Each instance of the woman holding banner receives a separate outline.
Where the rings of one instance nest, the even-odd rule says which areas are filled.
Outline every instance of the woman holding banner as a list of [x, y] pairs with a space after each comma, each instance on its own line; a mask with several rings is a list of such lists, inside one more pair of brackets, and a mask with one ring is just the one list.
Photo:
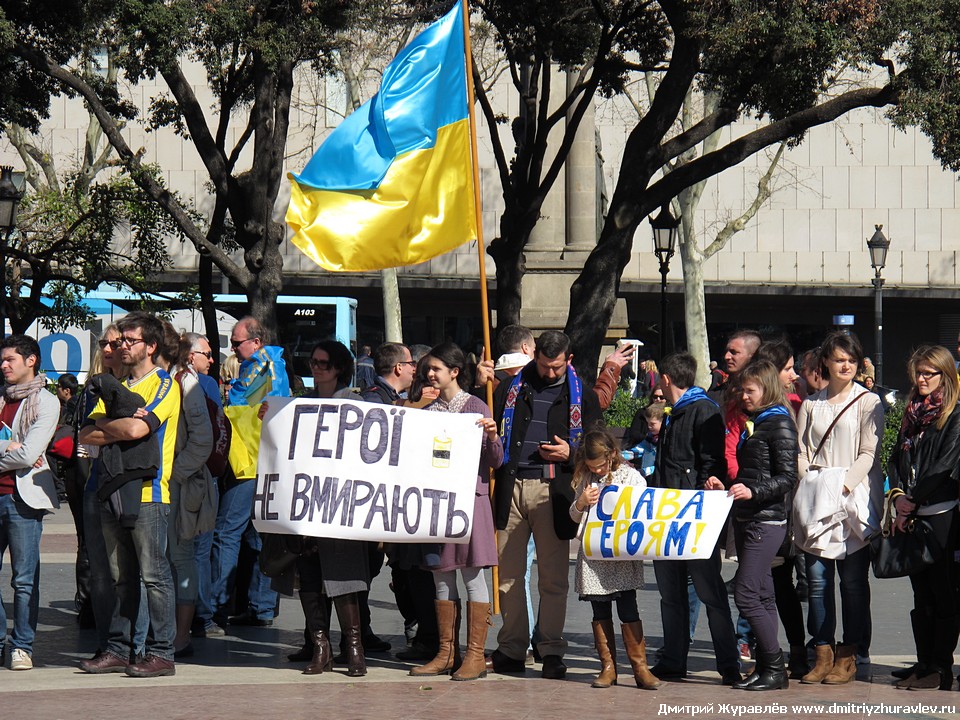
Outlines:
[[[313, 649], [312, 659], [303, 674], [319, 674], [332, 669], [333, 659], [329, 637], [331, 602], [335, 605], [344, 643], [349, 677], [366, 675], [365, 655], [361, 641], [361, 624], [358, 593], [369, 590], [370, 574], [367, 550], [362, 542], [341, 539], [304, 537], [301, 554], [297, 560], [300, 588], [299, 595]], [[353, 377], [354, 362], [350, 351], [341, 343], [334, 341], [322, 341], [313, 348], [309, 362], [314, 381], [314, 389], [304, 397], [317, 399], [351, 397], [349, 385]]]
[[[808, 630], [815, 644], [816, 660], [814, 668], [800, 680], [805, 683], [843, 684], [855, 680], [857, 648], [868, 641], [870, 624], [869, 539], [877, 529], [883, 497], [883, 474], [879, 461], [884, 419], [879, 397], [854, 381], [863, 360], [862, 346], [854, 335], [835, 331], [828, 336], [820, 349], [820, 372], [828, 386], [804, 400], [797, 418], [800, 435], [799, 471], [801, 478], [793, 502], [795, 543], [805, 552], [808, 589]], [[834, 590], [835, 576], [839, 575], [844, 641], [833, 650], [837, 622]], [[845, 517], [825, 532], [817, 528], [824, 511]], [[836, 499], [824, 508], [825, 498]]]
[[787, 522], [786, 496], [796, 483], [798, 443], [797, 430], [779, 375], [781, 371], [769, 361], [759, 360], [748, 365], [739, 375], [742, 408], [747, 415], [747, 421], [737, 446], [738, 471], [737, 480], [727, 492], [733, 499], [733, 527], [739, 565], [735, 580], [735, 602], [742, 616], [749, 622], [757, 641], [756, 668], [747, 678], [734, 684], [733, 688], [754, 691], [786, 689], [789, 683], [778, 639], [779, 626], [772, 571], [772, 564], [786, 536]]
[[915, 605], [910, 614], [918, 661], [913, 667], [893, 672], [902, 679], [895, 686], [912, 690], [935, 689], [949, 690], [952, 685], [953, 654], [960, 636], [960, 599], [958, 595], [958, 569], [954, 559], [960, 538], [957, 475], [960, 458], [960, 411], [957, 406], [960, 389], [952, 355], [948, 349], [938, 346], [924, 346], [915, 351], [907, 365], [913, 387], [908, 397], [899, 437], [888, 464], [890, 487], [888, 502], [896, 509], [895, 533], [908, 531], [913, 525], [924, 523], [931, 530], [938, 551], [932, 563], [909, 575]]
[[[427, 407], [428, 411], [471, 413], [483, 415], [478, 424], [484, 431], [476, 485], [473, 524], [469, 544], [440, 544], [438, 554], [425, 554], [425, 565], [433, 571], [436, 588], [436, 608], [440, 642], [438, 655], [431, 661], [410, 671], [412, 676], [430, 676], [452, 673], [452, 680], [473, 680], [486, 676], [484, 649], [488, 629], [489, 593], [483, 573], [483, 569], [497, 565], [498, 559], [491, 505], [489, 499], [489, 481], [491, 469], [499, 467], [503, 460], [503, 447], [489, 408], [479, 399], [462, 389], [461, 385], [470, 387], [469, 378], [465, 377], [466, 358], [462, 350], [454, 343], [444, 343], [433, 348], [425, 359], [427, 378], [431, 386], [439, 390], [439, 398]], [[456, 577], [458, 569], [467, 589], [467, 608], [468, 630], [467, 651], [459, 668], [454, 670], [459, 658], [460, 603]]]
[[[608, 688], [617, 683], [616, 651], [612, 607], [615, 600], [627, 654], [633, 668], [637, 686], [643, 689], [656, 689], [660, 683], [647, 667], [645, 639], [637, 605], [636, 590], [644, 585], [642, 560], [603, 561], [586, 559], [582, 545], [578, 554], [575, 585], [581, 600], [591, 602], [593, 613], [592, 624], [596, 647], [601, 663], [601, 673], [591, 685], [596, 688]], [[586, 512], [599, 501], [601, 487], [612, 484], [645, 488], [647, 484], [642, 475], [622, 460], [618, 443], [606, 430], [588, 432], [585, 436], [576, 455], [573, 482], [576, 497], [570, 508], [571, 519], [581, 523]]]

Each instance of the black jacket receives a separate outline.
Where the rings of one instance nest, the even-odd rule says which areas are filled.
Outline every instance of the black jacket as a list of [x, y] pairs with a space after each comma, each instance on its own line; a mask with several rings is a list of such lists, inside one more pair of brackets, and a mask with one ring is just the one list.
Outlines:
[[786, 503], [785, 498], [798, 482], [798, 434], [795, 422], [789, 415], [772, 415], [755, 426], [754, 433], [741, 443], [737, 451], [739, 470], [736, 481], [745, 485], [751, 490], [753, 497], [749, 500], [739, 500], [734, 503], [733, 512], [735, 520], [782, 521], [787, 519]]
[[[932, 425], [925, 431], [909, 453], [902, 451], [903, 438], [901, 434], [888, 463], [888, 474], [891, 488], [900, 488], [919, 505], [929, 505], [957, 499], [960, 492], [958, 481], [960, 457], [960, 407], [956, 407], [941, 430]], [[911, 464], [916, 461], [916, 481], [910, 486]]]
[[[494, 511], [496, 527], [502, 530], [507, 526], [522, 445], [532, 416], [532, 397], [535, 389], [530, 384], [539, 385], [535, 363], [529, 363], [521, 373], [523, 383], [515, 405], [510, 442], [510, 459], [496, 471], [496, 483], [494, 491]], [[569, 508], [574, 499], [574, 491], [571, 485], [573, 470], [572, 452], [568, 462], [555, 465], [556, 475], [551, 482], [551, 498], [553, 506], [554, 525], [559, 539], [571, 539], [575, 537], [578, 525], [570, 519]], [[548, 412], [548, 433], [565, 439], [569, 438], [569, 388], [565, 380], [559, 396]], [[595, 428], [603, 420], [597, 396], [585, 382], [582, 394], [582, 427], [585, 433]], [[498, 385], [494, 399], [494, 416], [501, 430], [506, 397], [513, 381], [504, 381]]]
[[719, 407], [713, 402], [703, 399], [671, 412], [669, 422], [665, 421], [659, 436], [653, 485], [666, 488], [683, 489], [702, 489], [709, 477], [714, 476], [726, 483], [727, 471], [724, 450], [725, 427]]

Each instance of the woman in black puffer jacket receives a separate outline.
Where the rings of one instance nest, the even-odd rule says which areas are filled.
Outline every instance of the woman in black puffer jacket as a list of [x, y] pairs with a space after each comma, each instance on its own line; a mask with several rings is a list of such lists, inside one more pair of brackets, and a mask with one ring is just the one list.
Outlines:
[[733, 687], [756, 691], [788, 688], [788, 680], [778, 640], [778, 620], [771, 565], [784, 539], [787, 527], [785, 497], [797, 482], [798, 435], [794, 418], [788, 407], [778, 369], [769, 361], [759, 360], [746, 367], [739, 377], [742, 407], [748, 416], [747, 426], [741, 435], [737, 451], [739, 470], [736, 483], [727, 492], [734, 500], [733, 512], [735, 539], [739, 562], [735, 585], [735, 602], [741, 614], [749, 621], [757, 641], [757, 660], [754, 672]]

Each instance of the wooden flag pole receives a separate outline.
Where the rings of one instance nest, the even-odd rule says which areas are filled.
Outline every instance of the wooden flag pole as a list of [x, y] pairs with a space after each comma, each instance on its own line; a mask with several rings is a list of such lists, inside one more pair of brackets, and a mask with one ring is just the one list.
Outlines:
[[[490, 314], [485, 264], [485, 245], [483, 240], [481, 187], [479, 169], [475, 109], [475, 92], [473, 76], [473, 65], [470, 30], [470, 13], [467, 0], [462, 1], [465, 50], [468, 112], [471, 147], [477, 235], [477, 245], [479, 257], [479, 274], [484, 350], [484, 360], [492, 360], [492, 348], [489, 318]], [[493, 614], [499, 614], [499, 569], [495, 565], [492, 569], [492, 580]], [[493, 410], [493, 383], [489, 380], [486, 384], [486, 398], [488, 406]], [[495, 487], [495, 476], [491, 469], [489, 481], [491, 504]], [[494, 538], [496, 543], [497, 533], [495, 528]]]

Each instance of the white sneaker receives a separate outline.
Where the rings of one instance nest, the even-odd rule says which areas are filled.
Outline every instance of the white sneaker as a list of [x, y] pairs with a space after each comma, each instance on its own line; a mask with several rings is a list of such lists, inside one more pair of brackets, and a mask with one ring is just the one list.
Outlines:
[[11, 654], [10, 669], [13, 670], [28, 670], [33, 668], [32, 658], [27, 652], [18, 648], [14, 648]]

